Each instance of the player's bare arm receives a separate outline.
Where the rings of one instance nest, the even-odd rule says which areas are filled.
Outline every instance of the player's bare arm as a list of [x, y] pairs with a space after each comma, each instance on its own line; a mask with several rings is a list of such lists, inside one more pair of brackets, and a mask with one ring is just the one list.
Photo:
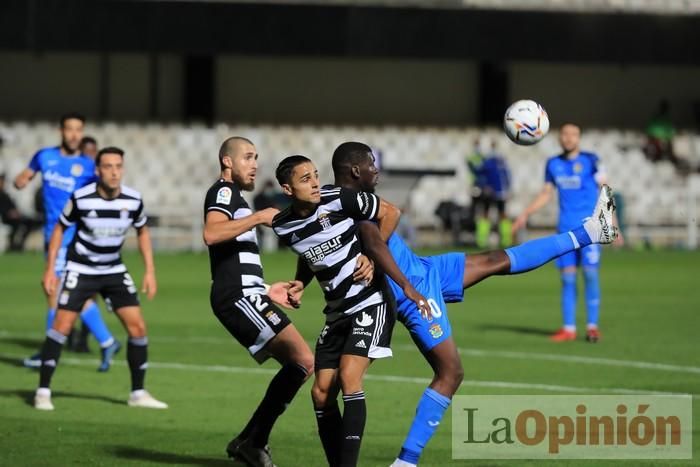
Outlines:
[[17, 175], [14, 181], [14, 185], [16, 189], [21, 190], [34, 178], [35, 174], [33, 170], [29, 168], [25, 168], [24, 170]]
[[144, 276], [142, 286], [142, 292], [146, 294], [149, 300], [154, 298], [157, 291], [157, 285], [153, 255], [152, 243], [149, 230], [147, 226], [143, 226], [137, 230], [138, 247], [144, 262]]
[[46, 264], [42, 284], [45, 292], [48, 296], [52, 296], [56, 288], [58, 279], [55, 272], [55, 265], [57, 257], [62, 241], [65, 228], [62, 223], [58, 222], [54, 228], [49, 243]]
[[552, 183], [547, 182], [545, 184], [540, 192], [536, 197], [527, 207], [524, 211], [515, 221], [512, 227], [513, 231], [516, 231], [524, 227], [527, 223], [529, 216], [536, 212], [547, 204], [551, 199], [555, 188]]
[[207, 213], [203, 235], [204, 243], [209, 246], [228, 241], [233, 239], [259, 225], [271, 226], [272, 218], [280, 211], [275, 208], [266, 208], [243, 218], [232, 220], [225, 214], [221, 212], [211, 211]]
[[417, 305], [424, 319], [430, 319], [431, 315], [431, 311], [427, 301], [414, 287], [399, 268], [385, 242], [381, 237], [377, 226], [370, 222], [364, 221], [359, 223], [359, 230], [365, 251], [390, 278], [396, 282], [402, 289], [407, 297]]
[[379, 227], [379, 233], [384, 242], [386, 242], [395, 230], [399, 223], [401, 212], [399, 208], [383, 199], [380, 199], [380, 203], [376, 217]]

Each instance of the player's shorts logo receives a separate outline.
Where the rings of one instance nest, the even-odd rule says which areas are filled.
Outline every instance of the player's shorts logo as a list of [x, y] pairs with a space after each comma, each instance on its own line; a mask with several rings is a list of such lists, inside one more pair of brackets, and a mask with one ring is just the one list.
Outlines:
[[372, 318], [365, 312], [362, 312], [362, 314], [361, 318], [356, 318], [356, 321], [355, 321], [358, 326], [366, 327], [372, 325], [374, 322]]
[[84, 170], [83, 166], [79, 164], [73, 164], [70, 171], [72, 176], [77, 177], [81, 176], [83, 174]]
[[273, 311], [268, 311], [265, 315], [265, 316], [269, 322], [270, 321], [273, 325], [277, 325], [280, 324], [281, 320], [277, 314]]
[[429, 329], [429, 332], [434, 339], [436, 339], [442, 336], [443, 335], [443, 331], [440, 325], [436, 323], [436, 324], [431, 325]]
[[329, 326], [327, 325], [325, 325], [321, 332], [319, 336], [318, 341], [319, 344], [323, 344], [324, 343], [324, 339], [328, 332], [329, 328]]

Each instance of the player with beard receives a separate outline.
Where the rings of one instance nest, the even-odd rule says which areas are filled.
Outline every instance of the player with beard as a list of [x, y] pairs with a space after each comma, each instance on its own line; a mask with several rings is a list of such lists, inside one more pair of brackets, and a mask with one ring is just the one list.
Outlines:
[[240, 193], [253, 190], [257, 169], [258, 154], [253, 142], [237, 135], [224, 141], [219, 151], [220, 177], [208, 190], [204, 204], [204, 240], [209, 250], [212, 281], [210, 301], [214, 314], [234, 338], [247, 349], [253, 358], [260, 364], [271, 356], [283, 366], [272, 379], [261, 402], [245, 427], [227, 446], [228, 455], [251, 466], [269, 467], [273, 465], [268, 444], [269, 436], [275, 422], [313, 371], [314, 359], [309, 346], [287, 316], [276, 304], [289, 307], [288, 293], [293, 294], [298, 285], [296, 281], [274, 283], [269, 286], [263, 282], [263, 273], [255, 227], [261, 225], [270, 226], [278, 210], [272, 207], [253, 213]]

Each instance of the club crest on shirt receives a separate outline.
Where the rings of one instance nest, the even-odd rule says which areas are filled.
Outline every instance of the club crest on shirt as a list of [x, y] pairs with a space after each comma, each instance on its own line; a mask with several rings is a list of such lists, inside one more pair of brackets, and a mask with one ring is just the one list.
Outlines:
[[443, 331], [440, 325], [436, 323], [432, 325], [431, 325], [429, 329], [429, 332], [434, 339], [436, 339], [442, 336], [443, 335]]
[[83, 166], [79, 164], [73, 164], [70, 171], [72, 176], [77, 177], [81, 176], [83, 174], [84, 170]]
[[229, 205], [231, 201], [232, 194], [232, 190], [228, 187], [221, 187], [217, 193], [216, 202], [218, 204], [222, 204]]
[[332, 226], [331, 222], [327, 214], [323, 213], [318, 215], [318, 220], [321, 226], [324, 231], [330, 229]]
[[578, 162], [574, 164], [573, 169], [574, 173], [581, 173], [583, 170], [583, 165], [579, 162]]

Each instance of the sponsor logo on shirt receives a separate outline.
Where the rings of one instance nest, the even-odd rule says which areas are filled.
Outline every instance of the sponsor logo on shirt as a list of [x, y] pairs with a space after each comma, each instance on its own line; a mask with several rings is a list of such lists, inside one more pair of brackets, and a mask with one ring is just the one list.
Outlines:
[[325, 257], [342, 248], [341, 236], [339, 235], [334, 238], [311, 248], [303, 253], [304, 257], [311, 263], [316, 263], [322, 261]]
[[49, 187], [72, 193], [75, 189], [76, 181], [73, 177], [64, 176], [57, 172], [50, 170], [43, 173], [43, 181], [49, 185]]

